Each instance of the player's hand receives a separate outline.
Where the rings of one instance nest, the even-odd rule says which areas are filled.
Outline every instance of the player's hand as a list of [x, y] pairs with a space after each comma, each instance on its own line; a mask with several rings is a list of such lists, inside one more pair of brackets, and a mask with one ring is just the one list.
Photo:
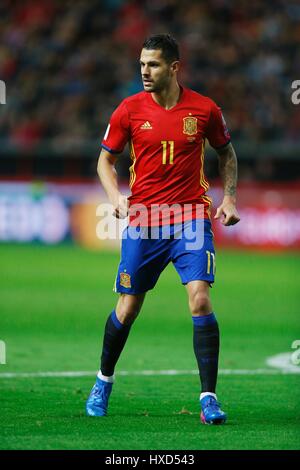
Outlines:
[[234, 225], [240, 221], [240, 218], [237, 210], [235, 205], [235, 201], [229, 197], [225, 196], [222, 203], [217, 209], [216, 216], [215, 214], [214, 219], [220, 219], [223, 215], [223, 220], [222, 218], [221, 223], [225, 226], [227, 226]]
[[128, 201], [127, 197], [121, 194], [118, 197], [117, 201], [114, 204], [113, 202], [114, 211], [113, 209], [113, 214], [116, 218], [121, 219], [126, 218], [128, 214]]

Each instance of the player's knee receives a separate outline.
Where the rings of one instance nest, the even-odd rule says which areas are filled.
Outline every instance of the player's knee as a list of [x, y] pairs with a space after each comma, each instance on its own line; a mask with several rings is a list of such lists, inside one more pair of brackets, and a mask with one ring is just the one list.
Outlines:
[[134, 322], [140, 311], [142, 304], [141, 300], [132, 296], [126, 295], [121, 295], [116, 310], [117, 316], [120, 322], [124, 324], [130, 324]]
[[195, 292], [191, 297], [190, 295], [189, 304], [190, 310], [193, 316], [194, 315], [205, 315], [210, 313], [211, 311], [211, 304], [210, 299], [207, 293], [203, 292]]

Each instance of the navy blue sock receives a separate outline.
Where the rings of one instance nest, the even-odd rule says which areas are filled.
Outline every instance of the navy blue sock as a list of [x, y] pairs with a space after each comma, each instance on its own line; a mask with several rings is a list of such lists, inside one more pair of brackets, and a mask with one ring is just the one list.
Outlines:
[[219, 344], [219, 330], [217, 321], [213, 312], [211, 314], [203, 316], [192, 316], [194, 328], [193, 341], [194, 350], [198, 365], [201, 384], [202, 388], [201, 392], [210, 392], [215, 393], [217, 380], [218, 368]]
[[116, 315], [115, 311], [113, 311], [108, 318], [105, 327], [102, 352], [101, 359], [101, 363], [100, 368], [103, 375], [107, 376], [111, 376], [114, 374], [114, 370], [115, 366], [124, 347], [132, 324], [127, 325], [123, 325], [118, 319]]

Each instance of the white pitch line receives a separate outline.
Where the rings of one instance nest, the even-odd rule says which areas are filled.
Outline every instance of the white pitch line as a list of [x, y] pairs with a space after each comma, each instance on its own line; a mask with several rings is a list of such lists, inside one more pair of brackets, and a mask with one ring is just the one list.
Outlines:
[[[275, 375], [300, 374], [300, 367], [296, 365], [291, 364], [291, 353], [283, 353], [266, 358], [266, 364], [273, 368], [245, 369], [219, 369], [219, 375]], [[62, 371], [50, 372], [35, 372], [15, 373], [11, 372], [5, 373], [0, 373], [0, 379], [23, 378], [68, 378], [90, 376], [95, 376], [97, 371]], [[173, 369], [169, 370], [158, 370], [122, 371], [117, 372], [116, 376], [165, 376], [188, 375], [198, 375], [198, 370], [178, 370]]]
[[[95, 376], [97, 371], [70, 371], [52, 372], [48, 372], [37, 372], [15, 373], [0, 373], [0, 379], [27, 378], [71, 378], [89, 376]], [[116, 376], [169, 376], [192, 375], [198, 375], [198, 370], [142, 370], [140, 371], [120, 371], [116, 373]], [[300, 370], [295, 371], [287, 370], [265, 369], [219, 369], [219, 375], [276, 375], [300, 373]]]

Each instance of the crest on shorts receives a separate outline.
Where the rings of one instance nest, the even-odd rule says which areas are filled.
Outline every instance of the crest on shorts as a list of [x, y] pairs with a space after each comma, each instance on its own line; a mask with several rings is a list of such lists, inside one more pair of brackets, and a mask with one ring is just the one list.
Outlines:
[[183, 133], [189, 135], [193, 135], [197, 134], [197, 118], [195, 117], [190, 116], [188, 117], [183, 118]]
[[120, 274], [120, 285], [126, 288], [131, 288], [131, 276], [128, 274], [123, 272], [121, 273]]

